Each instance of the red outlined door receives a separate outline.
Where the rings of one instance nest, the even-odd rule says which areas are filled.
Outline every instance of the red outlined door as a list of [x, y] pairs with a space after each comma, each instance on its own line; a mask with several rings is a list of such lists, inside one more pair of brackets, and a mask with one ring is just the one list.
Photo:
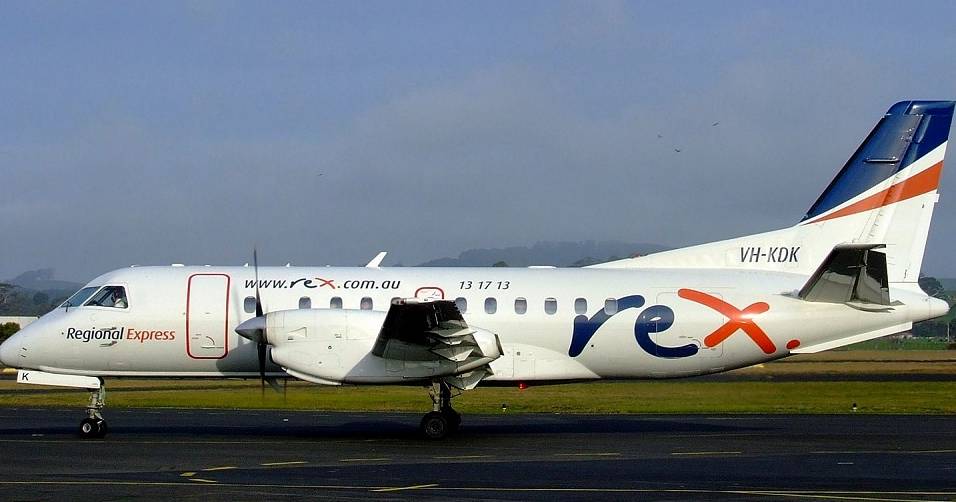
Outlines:
[[223, 274], [195, 274], [189, 277], [187, 288], [186, 334], [186, 348], [188, 356], [195, 359], [222, 359], [228, 354], [228, 307], [230, 284], [230, 276]]

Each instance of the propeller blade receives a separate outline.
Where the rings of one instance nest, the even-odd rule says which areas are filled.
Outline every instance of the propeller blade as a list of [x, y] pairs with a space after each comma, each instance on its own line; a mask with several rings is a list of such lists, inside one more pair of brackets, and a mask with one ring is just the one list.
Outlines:
[[259, 285], [258, 264], [257, 255], [257, 251], [254, 246], [253, 260], [255, 279], [255, 289], [256, 311], [256, 316], [260, 318], [263, 314], [263, 310], [260, 296]]
[[259, 333], [257, 342], [258, 362], [258, 366], [261, 384], [261, 391], [263, 398], [265, 393], [265, 371], [266, 345], [264, 314], [260, 295], [258, 265], [257, 250], [254, 245], [253, 257], [253, 261], [255, 280], [255, 299], [256, 303], [255, 307], [256, 319], [262, 319], [262, 329]]
[[266, 343], [259, 343], [257, 346], [258, 352], [258, 356], [259, 370], [261, 385], [261, 392], [264, 397], [265, 391], [265, 383], [266, 385], [265, 373]]

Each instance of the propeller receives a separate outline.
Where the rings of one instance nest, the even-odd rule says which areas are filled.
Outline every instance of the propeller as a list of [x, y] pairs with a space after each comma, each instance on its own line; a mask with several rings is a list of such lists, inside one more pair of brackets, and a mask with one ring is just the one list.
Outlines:
[[259, 288], [259, 284], [257, 250], [254, 247], [253, 257], [253, 261], [255, 284], [255, 317], [247, 320], [238, 325], [235, 330], [237, 334], [257, 344], [258, 366], [261, 385], [263, 395], [264, 395], [266, 382], [265, 372], [266, 352], [267, 348], [266, 329], [266, 320], [262, 305]]

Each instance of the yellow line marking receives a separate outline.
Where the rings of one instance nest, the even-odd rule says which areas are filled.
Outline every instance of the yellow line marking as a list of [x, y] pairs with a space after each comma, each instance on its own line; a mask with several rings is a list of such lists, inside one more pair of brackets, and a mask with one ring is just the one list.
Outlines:
[[203, 472], [219, 471], [237, 469], [237, 467], [235, 466], [220, 466], [218, 467], [214, 467], [202, 469]]
[[466, 459], [487, 458], [491, 458], [491, 455], [461, 455], [457, 456], [435, 456], [431, 458], [438, 459]]
[[197, 473], [195, 472], [190, 471], [188, 472], [184, 472], [179, 475], [182, 477], [191, 477], [195, 475]]
[[260, 466], [275, 466], [294, 465], [305, 464], [309, 462], [305, 461], [288, 461], [286, 462], [279, 462], [261, 463]]
[[190, 481], [206, 483], [218, 483], [217, 481], [200, 478], [189, 478]]
[[613, 452], [605, 452], [603, 453], [563, 453], [555, 454], [555, 456], [619, 456], [621, 453]]
[[396, 491], [411, 490], [436, 487], [439, 485], [437, 484], [425, 484], [421, 485], [416, 485], [404, 487], [384, 488], [370, 490], [376, 492], [389, 492]]
[[724, 455], [741, 454], [741, 451], [702, 451], [698, 452], [673, 452], [670, 454], [676, 456], [687, 455]]
[[387, 461], [391, 459], [389, 458], [349, 458], [347, 459], [341, 459], [338, 461], [343, 462], [351, 462], [372, 461]]

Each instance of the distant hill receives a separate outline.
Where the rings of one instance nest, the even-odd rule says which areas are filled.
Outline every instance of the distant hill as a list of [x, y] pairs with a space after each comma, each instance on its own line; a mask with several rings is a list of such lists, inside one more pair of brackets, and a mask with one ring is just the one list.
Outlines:
[[74, 292], [80, 288], [82, 284], [54, 279], [54, 269], [49, 268], [35, 270], [25, 272], [12, 279], [7, 280], [3, 282], [34, 291], [49, 292], [67, 292], [68, 294]]
[[572, 266], [583, 266], [638, 255], [643, 255], [670, 249], [661, 245], [649, 243], [633, 243], [618, 241], [599, 241], [557, 242], [546, 241], [536, 243], [530, 247], [520, 246], [501, 248], [483, 248], [464, 251], [456, 258], [447, 257], [431, 260], [418, 265], [426, 267], [472, 267], [492, 266], [502, 261], [511, 267], [525, 267], [535, 265], [567, 267]]
[[16, 315], [27, 316], [34, 315], [38, 316], [47, 312], [59, 304], [82, 286], [81, 284], [54, 279], [54, 269], [41, 269], [23, 273], [12, 279], [0, 282], [0, 315]]
[[941, 284], [946, 291], [956, 291], [956, 278], [936, 278]]

